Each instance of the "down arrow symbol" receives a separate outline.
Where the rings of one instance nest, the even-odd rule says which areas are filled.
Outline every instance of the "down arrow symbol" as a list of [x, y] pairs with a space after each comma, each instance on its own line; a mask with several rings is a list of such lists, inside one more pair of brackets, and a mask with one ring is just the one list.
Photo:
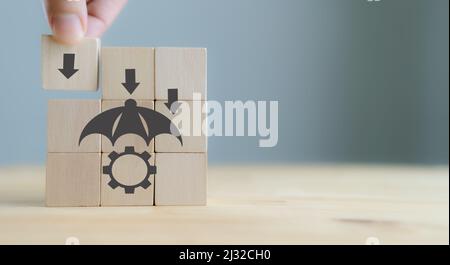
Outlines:
[[168, 109], [173, 113], [171, 114], [175, 114], [177, 110], [181, 104], [182, 103], [178, 102], [178, 89], [176, 88], [171, 88], [173, 89], [168, 89], [168, 102], [166, 103], [164, 103]]
[[65, 79], [70, 79], [75, 73], [79, 71], [78, 69], [74, 69], [75, 58], [75, 54], [64, 54], [63, 57], [63, 68], [57, 69], [67, 78]]
[[122, 84], [128, 92], [131, 95], [136, 89], [139, 85], [141, 83], [137, 82], [136, 81], [136, 73], [135, 69], [125, 69], [125, 82], [123, 83]]

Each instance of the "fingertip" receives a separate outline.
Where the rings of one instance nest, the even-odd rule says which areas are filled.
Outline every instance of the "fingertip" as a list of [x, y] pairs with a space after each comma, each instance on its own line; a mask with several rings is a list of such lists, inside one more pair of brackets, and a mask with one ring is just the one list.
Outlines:
[[127, 2], [127, 0], [97, 0], [93, 1], [88, 1], [88, 20], [87, 27], [86, 36], [91, 37], [99, 37], [108, 29]]
[[70, 45], [78, 43], [85, 35], [85, 31], [84, 31], [80, 17], [75, 14], [58, 14], [52, 17], [51, 25], [55, 40], [64, 44], [70, 44]]
[[91, 16], [89, 16], [88, 19], [88, 27], [85, 36], [94, 38], [101, 37], [101, 35], [105, 32], [107, 27], [105, 23], [101, 20], [95, 17]]

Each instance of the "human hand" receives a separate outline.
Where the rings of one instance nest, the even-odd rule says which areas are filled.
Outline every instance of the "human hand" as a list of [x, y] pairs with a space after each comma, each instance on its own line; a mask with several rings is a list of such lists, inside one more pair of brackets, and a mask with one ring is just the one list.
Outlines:
[[84, 37], [100, 37], [112, 23], [127, 2], [127, 0], [44, 0], [45, 7], [47, 14], [49, 24], [53, 32], [53, 35], [56, 41], [66, 44], [75, 44]]

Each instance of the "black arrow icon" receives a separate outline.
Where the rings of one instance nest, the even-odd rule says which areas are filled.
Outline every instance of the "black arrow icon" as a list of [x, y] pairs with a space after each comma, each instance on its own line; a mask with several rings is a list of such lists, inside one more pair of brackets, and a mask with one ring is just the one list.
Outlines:
[[63, 68], [57, 69], [68, 79], [70, 79], [75, 73], [79, 71], [78, 69], [74, 69], [75, 58], [75, 54], [64, 54], [63, 57]]
[[141, 83], [137, 82], [136, 81], [136, 73], [135, 69], [125, 69], [125, 82], [123, 83], [122, 84], [129, 93], [131, 95], [136, 89], [139, 85]]
[[166, 103], [164, 103], [168, 109], [173, 113], [171, 114], [175, 114], [177, 110], [181, 104], [182, 103], [178, 102], [178, 89], [176, 88], [171, 88], [173, 89], [168, 89], [168, 102]]

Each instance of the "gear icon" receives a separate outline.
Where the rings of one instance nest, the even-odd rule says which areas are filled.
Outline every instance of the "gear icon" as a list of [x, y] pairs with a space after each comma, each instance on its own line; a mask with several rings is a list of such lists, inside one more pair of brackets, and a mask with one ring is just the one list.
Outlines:
[[[156, 166], [150, 164], [149, 159], [150, 161], [151, 156], [148, 152], [144, 151], [143, 153], [137, 153], [133, 146], [127, 146], [122, 153], [118, 154], [116, 151], [111, 152], [108, 156], [111, 160], [109, 165], [103, 167], [103, 174], [109, 175], [111, 179], [108, 184], [112, 189], [116, 189], [118, 187], [122, 187], [125, 191], [126, 194], [134, 194], [136, 188], [141, 187], [146, 189], [152, 185], [149, 179], [151, 175], [156, 174]], [[141, 159], [145, 162], [147, 170], [145, 177], [139, 183], [132, 185], [126, 185], [117, 180], [114, 176], [112, 168], [115, 162], [121, 157], [130, 155], [135, 156]]]

